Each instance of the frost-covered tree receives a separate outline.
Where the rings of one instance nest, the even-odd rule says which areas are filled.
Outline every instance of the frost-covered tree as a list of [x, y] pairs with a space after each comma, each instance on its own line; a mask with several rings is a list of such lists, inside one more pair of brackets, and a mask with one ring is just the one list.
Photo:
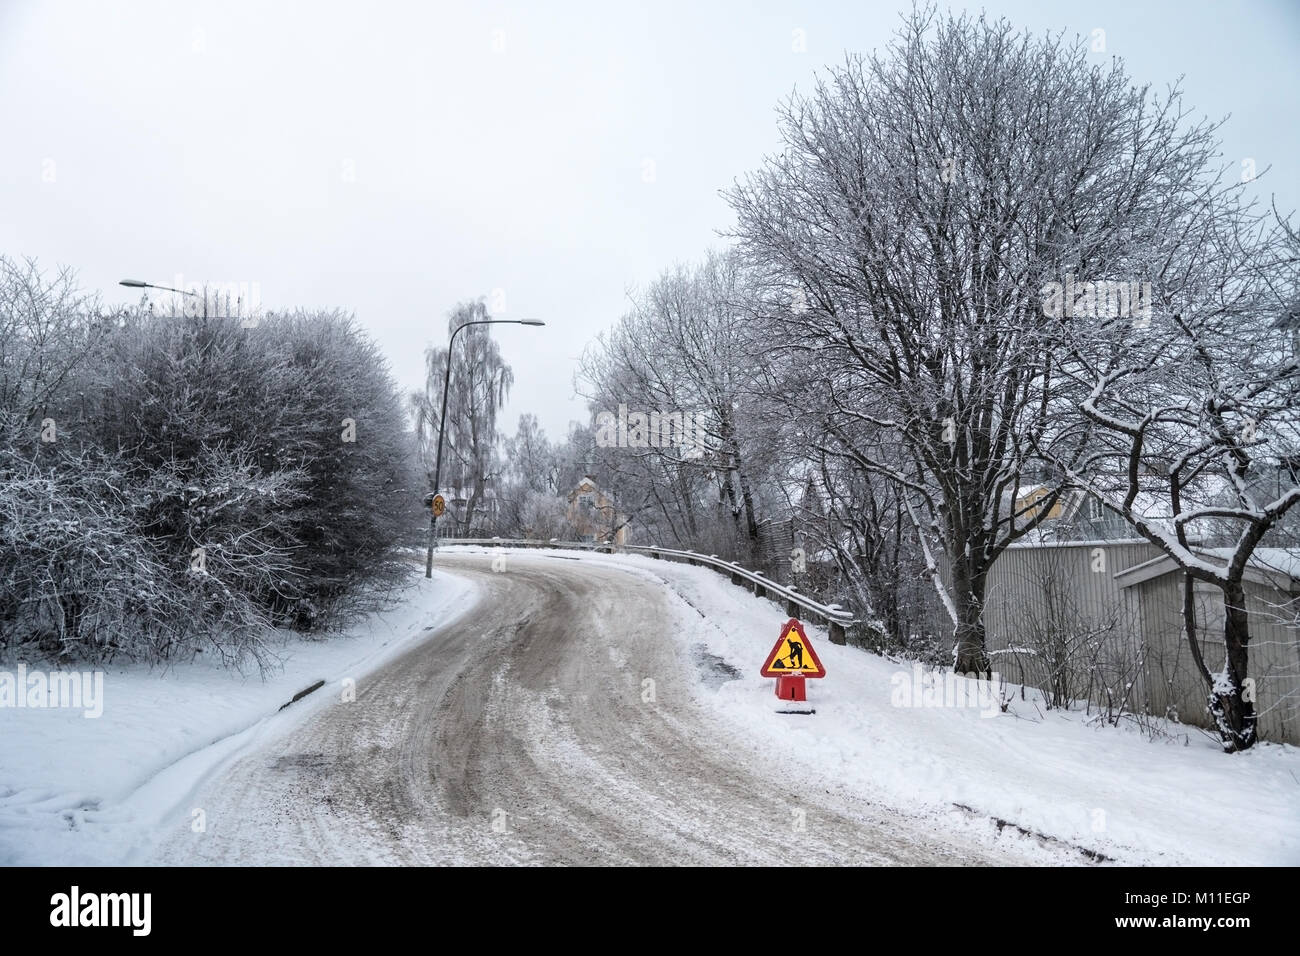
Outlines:
[[[1034, 508], [1016, 507], [1053, 420], [1072, 411], [1074, 397], [1060, 377], [1061, 322], [1043, 309], [1042, 288], [1071, 274], [1101, 279], [1172, 210], [1168, 177], [1188, 175], [1205, 130], [1181, 130], [1178, 117], [1129, 80], [1120, 62], [1093, 66], [1082, 43], [1016, 32], [1007, 22], [921, 11], [909, 15], [889, 51], [868, 57], [850, 56], [809, 94], [793, 96], [780, 113], [784, 148], [730, 191], [742, 250], [768, 290], [767, 341], [802, 367], [808, 402], [793, 396], [792, 414], [813, 416], [828, 439], [863, 468], [895, 482], [927, 548], [946, 556], [947, 574], [932, 560], [930, 574], [954, 624], [954, 665], [961, 672], [987, 672], [983, 614], [988, 571], [1002, 551], [1042, 521], [1070, 480], [1060, 472], [1036, 476], [1046, 495]], [[1053, 447], [1068, 462], [1073, 450]]]
[[493, 532], [503, 537], [526, 533], [537, 523], [528, 517], [530, 501], [551, 498], [562, 508], [558, 487], [559, 473], [555, 451], [534, 414], [526, 413], [520, 415], [515, 435], [504, 439], [501, 444], [502, 466], [497, 492], [499, 508]]
[[[1290, 224], [1280, 218], [1271, 225], [1241, 201], [1242, 183], [1226, 183], [1212, 165], [1213, 144], [1205, 142], [1202, 154], [1188, 157], [1189, 173], [1172, 170], [1166, 181], [1174, 196], [1165, 215], [1126, 258], [1125, 269], [1152, 282], [1152, 308], [1136, 316], [1076, 306], [1068, 337], [1071, 346], [1064, 367], [1086, 393], [1075, 429], [1086, 438], [1086, 456], [1061, 465], [1109, 509], [1122, 516], [1183, 569], [1185, 629], [1195, 667], [1206, 683], [1209, 711], [1227, 750], [1245, 750], [1255, 742], [1255, 710], [1249, 682], [1250, 626], [1243, 578], [1256, 550], [1300, 500], [1300, 484], [1291, 465], [1300, 442], [1300, 357], [1293, 334], [1292, 304], [1300, 290], [1300, 245]], [[1193, 584], [1197, 579], [1220, 589], [1223, 598], [1225, 659], [1216, 671], [1203, 659], [1194, 619]]]
[[710, 253], [701, 263], [671, 269], [631, 297], [631, 308], [613, 328], [599, 337], [584, 353], [579, 377], [596, 421], [599, 459], [612, 475], [629, 510], [660, 539], [686, 546], [704, 545], [752, 559], [765, 509], [760, 493], [771, 473], [770, 460], [759, 451], [769, 430], [753, 399], [763, 375], [762, 348], [755, 346], [748, 309], [750, 298], [738, 260], [730, 253]]
[[63, 269], [52, 275], [44, 273], [34, 260], [15, 261], [0, 255], [0, 410], [33, 424], [49, 416], [66, 426], [73, 416], [81, 414], [84, 393], [80, 377], [116, 321], [102, 311], [94, 298], [79, 290], [72, 270]]
[[553, 539], [564, 540], [571, 540], [577, 537], [568, 516], [565, 499], [554, 495], [531, 490], [526, 493], [520, 509], [520, 532], [523, 537], [548, 541]]
[[[441, 483], [467, 496], [466, 521], [474, 521], [485, 502], [487, 490], [499, 471], [496, 417], [513, 384], [513, 371], [504, 361], [487, 325], [474, 325], [456, 337], [447, 394], [446, 434], [443, 438]], [[421, 452], [430, 487], [434, 478], [448, 356], [447, 348], [430, 346], [426, 351], [426, 387], [410, 396]], [[465, 323], [490, 319], [485, 303], [481, 300], [457, 305], [448, 318], [448, 338]]]
[[558, 477], [553, 450], [544, 430], [533, 413], [522, 413], [519, 418], [515, 436], [503, 440], [502, 451], [505, 462], [505, 474], [508, 481], [514, 486], [538, 493], [558, 494], [559, 490], [556, 484]]

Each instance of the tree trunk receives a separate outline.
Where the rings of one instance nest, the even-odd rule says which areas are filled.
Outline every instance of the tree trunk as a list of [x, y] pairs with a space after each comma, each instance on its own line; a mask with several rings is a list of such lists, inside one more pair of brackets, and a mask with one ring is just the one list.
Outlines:
[[1223, 674], [1218, 675], [1209, 695], [1209, 707], [1226, 751], [1233, 752], [1248, 749], [1256, 741], [1256, 716], [1254, 711], [1253, 694], [1244, 693], [1247, 679], [1249, 632], [1245, 593], [1240, 581], [1231, 581], [1223, 585], [1224, 605], [1224, 635], [1226, 650]]
[[745, 528], [752, 545], [756, 546], [759, 541], [759, 530], [755, 511], [751, 486], [746, 472], [737, 454], [734, 459], [736, 463], [736, 472], [738, 477], [745, 520]]
[[953, 600], [957, 613], [957, 622], [955, 628], [954, 672], [962, 674], [976, 674], [989, 678], [991, 669], [986, 650], [986, 637], [983, 613], [986, 571], [974, 571], [969, 566], [969, 556], [963, 556], [952, 563], [953, 585]]
[[882, 590], [880, 601], [882, 610], [881, 614], [886, 632], [891, 640], [896, 646], [905, 648], [907, 643], [906, 636], [903, 632], [897, 597], [897, 590], [893, 587], [887, 587]]
[[897, 556], [888, 571], [882, 570], [878, 562], [869, 561], [866, 555], [858, 555], [857, 568], [864, 581], [868, 597], [877, 618], [884, 628], [886, 634], [896, 647], [906, 647], [906, 638], [903, 631], [898, 595]]
[[687, 482], [684, 468], [678, 465], [677, 475], [678, 496], [682, 511], [684, 511], [687, 534], [691, 548], [698, 544], [699, 534], [695, 513], [694, 500]]

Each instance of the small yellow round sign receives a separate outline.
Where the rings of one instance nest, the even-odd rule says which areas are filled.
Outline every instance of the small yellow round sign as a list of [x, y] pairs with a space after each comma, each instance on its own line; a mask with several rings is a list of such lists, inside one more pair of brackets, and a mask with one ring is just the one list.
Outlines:
[[435, 517], [439, 517], [445, 512], [445, 499], [440, 493], [434, 496], [432, 503], [432, 512]]

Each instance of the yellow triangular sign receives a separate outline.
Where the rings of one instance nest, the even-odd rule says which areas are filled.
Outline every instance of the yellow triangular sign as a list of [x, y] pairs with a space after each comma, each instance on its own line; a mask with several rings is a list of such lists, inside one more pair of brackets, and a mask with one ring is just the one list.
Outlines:
[[761, 676], [770, 677], [799, 674], [805, 677], [821, 677], [826, 674], [801, 625], [797, 620], [791, 619], [782, 630], [782, 636], [773, 648], [761, 672]]

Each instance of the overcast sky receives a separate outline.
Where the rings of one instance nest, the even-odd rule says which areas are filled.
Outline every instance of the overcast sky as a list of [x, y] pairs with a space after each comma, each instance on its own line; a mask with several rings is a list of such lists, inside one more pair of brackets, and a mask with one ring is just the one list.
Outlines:
[[[367, 2], [0, 0], [0, 253], [70, 266], [111, 304], [137, 301], [117, 280], [258, 283], [265, 307], [336, 306], [352, 311], [382, 345], [404, 390], [421, 383], [425, 345], [446, 338], [446, 313], [457, 301], [496, 294], [503, 318], [542, 317], [548, 328], [503, 327], [498, 336], [517, 383], [502, 423], [512, 433], [519, 412], [534, 411], [553, 438], [587, 413], [571, 387], [575, 359], [587, 341], [622, 314], [628, 289], [715, 245], [732, 217], [717, 193], [777, 146], [774, 105], [848, 50], [867, 52], [886, 42], [906, 4], [855, 2], [538, 3], [528, 4]], [[1063, 2], [1025, 1], [970, 4], [1034, 30], [1105, 31], [1106, 55], [1122, 56], [1137, 79], [1165, 83], [1184, 73], [1188, 102], [1211, 116], [1234, 114], [1223, 133], [1225, 162], [1274, 168], [1256, 187], [1289, 211], [1300, 199], [1300, 2]]]

